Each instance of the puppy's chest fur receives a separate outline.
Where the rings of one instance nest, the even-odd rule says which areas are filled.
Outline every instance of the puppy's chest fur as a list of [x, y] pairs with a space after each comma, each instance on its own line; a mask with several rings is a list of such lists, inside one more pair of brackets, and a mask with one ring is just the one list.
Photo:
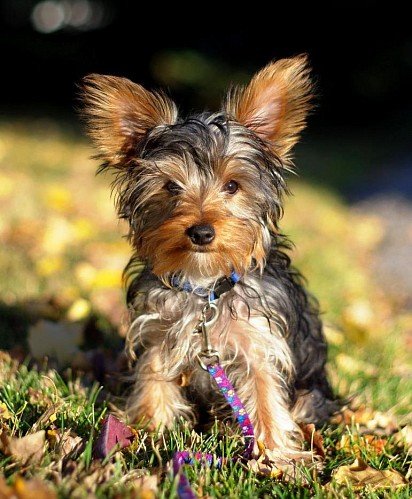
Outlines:
[[[282, 374], [285, 382], [290, 379], [293, 373], [292, 357], [286, 338], [288, 329], [284, 311], [288, 298], [282, 287], [272, 282], [269, 276], [264, 277], [249, 275], [217, 300], [218, 318], [209, 331], [212, 347], [219, 352], [222, 364], [230, 370], [235, 370], [239, 365], [244, 369], [251, 369], [251, 365], [256, 363], [265, 369]], [[177, 377], [188, 371], [200, 371], [197, 356], [202, 348], [201, 334], [195, 332], [200, 319], [205, 300], [192, 293], [159, 287], [159, 281], [148, 274], [142, 276], [140, 290], [132, 304], [136, 314], [129, 333], [129, 341], [136, 345], [139, 353], [148, 348], [159, 347], [162, 352], [163, 370], [162, 375], [169, 379]]]

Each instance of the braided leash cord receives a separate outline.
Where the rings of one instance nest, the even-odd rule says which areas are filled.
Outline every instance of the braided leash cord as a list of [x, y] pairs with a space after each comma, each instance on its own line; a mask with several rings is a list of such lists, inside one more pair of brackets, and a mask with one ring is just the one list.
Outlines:
[[[236, 393], [225, 372], [219, 364], [216, 362], [207, 366], [207, 370], [215, 381], [220, 391], [230, 406], [237, 421], [241, 429], [243, 436], [247, 439], [247, 443], [243, 458], [249, 459], [252, 453], [254, 445], [254, 430], [250, 418]], [[179, 474], [178, 491], [177, 489], [179, 499], [197, 499], [185, 474], [181, 470], [182, 466], [186, 464], [192, 465], [197, 461], [211, 466], [214, 462], [219, 469], [223, 463], [222, 457], [214, 458], [212, 454], [202, 453], [192, 453], [188, 451], [176, 452], [173, 458], [173, 472], [175, 476]]]

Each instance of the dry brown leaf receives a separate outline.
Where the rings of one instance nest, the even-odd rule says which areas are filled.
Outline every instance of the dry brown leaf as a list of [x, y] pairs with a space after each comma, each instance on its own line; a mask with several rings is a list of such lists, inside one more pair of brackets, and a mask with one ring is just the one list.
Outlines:
[[287, 456], [283, 453], [266, 449], [263, 443], [259, 441], [257, 443], [259, 451], [259, 455], [257, 459], [249, 460], [246, 464], [248, 469], [260, 475], [276, 479], [281, 478], [285, 480], [294, 480], [298, 479], [304, 483], [307, 483], [307, 477], [300, 469], [299, 464], [304, 464], [306, 468], [315, 471], [321, 469], [321, 464], [319, 460], [315, 460], [312, 452], [302, 452], [294, 454], [288, 454]]
[[133, 497], [136, 497], [136, 499], [155, 499], [158, 489], [158, 483], [159, 479], [157, 475], [142, 475], [134, 480], [132, 484], [134, 491]]
[[320, 457], [325, 458], [325, 450], [323, 444], [323, 438], [319, 431], [317, 431], [314, 424], [310, 424], [300, 423], [300, 427], [303, 433], [303, 436], [306, 442], [308, 442], [311, 447]]
[[264, 462], [260, 460], [252, 459], [247, 462], [247, 467], [256, 474], [261, 475], [272, 478], [281, 478], [283, 475], [283, 471], [280, 467], [278, 468], [274, 463], [268, 462]]
[[53, 402], [49, 396], [41, 390], [35, 389], [31, 387], [28, 390], [29, 402], [33, 405], [35, 405], [42, 408], [48, 408], [51, 404], [52, 406]]
[[405, 445], [408, 451], [412, 452], [412, 426], [407, 425], [399, 431], [400, 432], [395, 433], [393, 437], [395, 442], [402, 445]]
[[82, 447], [83, 443], [83, 439], [75, 434], [68, 430], [63, 432], [57, 429], [47, 431], [47, 438], [50, 444], [55, 447], [58, 452], [60, 457], [63, 458], [70, 454], [78, 452]]
[[12, 498], [14, 494], [13, 489], [9, 486], [8, 486], [4, 477], [5, 476], [0, 475], [0, 499], [12, 499]]
[[361, 488], [367, 486], [372, 489], [387, 488], [396, 488], [407, 484], [406, 479], [398, 472], [394, 470], [377, 470], [369, 466], [361, 459], [357, 458], [351, 465], [341, 466], [336, 469], [333, 474], [333, 481], [338, 484], [350, 486], [357, 488]]
[[373, 418], [369, 419], [366, 423], [366, 426], [369, 430], [384, 429], [386, 434], [392, 434], [396, 430], [397, 430], [399, 426], [395, 416], [389, 413], [383, 413], [377, 410], [374, 414]]
[[97, 485], [107, 481], [112, 477], [115, 469], [115, 465], [109, 462], [102, 466], [101, 460], [94, 460], [91, 465], [88, 471], [88, 475], [84, 478], [83, 483], [89, 492], [95, 492]]
[[376, 454], [382, 454], [387, 443], [387, 439], [381, 438], [375, 435], [367, 434], [361, 436], [359, 435], [350, 435], [346, 434], [341, 437], [340, 441], [337, 445], [336, 448], [344, 451], [349, 454], [353, 454], [359, 457], [362, 450], [372, 452]]
[[56, 358], [61, 366], [69, 364], [74, 355], [79, 351], [79, 346], [83, 340], [83, 325], [79, 323], [57, 322], [58, 323], [45, 320], [41, 320], [34, 325], [30, 327], [27, 340], [29, 344], [32, 355], [37, 359], [41, 359], [46, 356]]
[[361, 437], [366, 443], [367, 449], [379, 455], [383, 453], [386, 445], [387, 443], [387, 439], [385, 438], [381, 438], [375, 435], [369, 434], [365, 434]]
[[[335, 424], [346, 424], [344, 425], [358, 424], [361, 428], [378, 433], [388, 435], [392, 434], [399, 426], [396, 419], [392, 414], [376, 411], [364, 405], [362, 405], [356, 408], [347, 408], [332, 418], [331, 422]], [[384, 430], [382, 431], [375, 431], [377, 430]]]
[[27, 435], [21, 438], [12, 437], [2, 434], [3, 453], [11, 456], [24, 464], [40, 462], [44, 455], [45, 439], [45, 431], [42, 430], [35, 433]]
[[55, 492], [49, 488], [50, 487], [40, 480], [36, 478], [28, 480], [18, 477], [15, 482], [13, 487], [15, 494], [14, 498], [16, 495], [18, 499], [54, 499], [58, 497]]
[[341, 370], [351, 373], [362, 372], [370, 376], [375, 376], [378, 372], [378, 368], [369, 363], [355, 358], [343, 353], [340, 353], [336, 356], [335, 361], [336, 363]]

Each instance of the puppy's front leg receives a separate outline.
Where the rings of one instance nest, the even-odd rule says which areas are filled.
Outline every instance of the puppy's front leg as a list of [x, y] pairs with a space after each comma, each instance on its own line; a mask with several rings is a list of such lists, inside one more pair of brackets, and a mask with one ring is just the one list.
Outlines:
[[273, 450], [277, 449], [284, 453], [291, 453], [295, 454], [301, 450], [300, 429], [293, 420], [288, 405], [286, 388], [280, 374], [274, 372], [273, 366], [266, 364], [264, 360], [260, 362], [249, 363], [249, 368], [244, 364], [239, 364], [232, 374], [239, 397], [244, 404], [254, 426], [256, 440], [263, 442], [267, 448]]
[[175, 380], [170, 381], [165, 378], [162, 372], [162, 363], [159, 347], [152, 347], [144, 352], [139, 359], [136, 368], [136, 380], [132, 394], [129, 396], [127, 404], [127, 413], [131, 421], [148, 424], [151, 430], [169, 428], [173, 425], [174, 420], [179, 416], [183, 416], [190, 419], [192, 416], [192, 411], [190, 406], [183, 396], [181, 388]]

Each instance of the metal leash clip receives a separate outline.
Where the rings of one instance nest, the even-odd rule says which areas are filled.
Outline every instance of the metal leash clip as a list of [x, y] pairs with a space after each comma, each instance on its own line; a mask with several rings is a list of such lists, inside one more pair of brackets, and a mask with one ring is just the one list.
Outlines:
[[201, 367], [207, 371], [209, 366], [214, 362], [219, 362], [220, 357], [218, 352], [212, 348], [210, 341], [209, 330], [217, 320], [219, 315], [219, 311], [217, 307], [214, 303], [207, 303], [203, 309], [201, 319], [195, 330], [195, 332], [202, 334], [202, 341], [203, 347], [197, 356]]

